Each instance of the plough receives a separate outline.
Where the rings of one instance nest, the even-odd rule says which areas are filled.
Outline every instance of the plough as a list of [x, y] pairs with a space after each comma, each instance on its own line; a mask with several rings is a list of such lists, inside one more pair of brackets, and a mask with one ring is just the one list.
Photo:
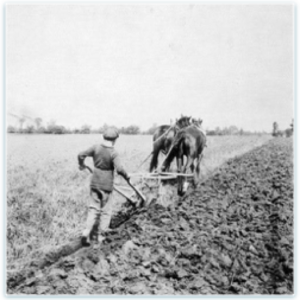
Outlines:
[[155, 172], [153, 173], [131, 173], [130, 176], [133, 177], [138, 177], [155, 179], [166, 180], [171, 179], [175, 179], [179, 176], [186, 177], [193, 177], [193, 174], [180, 173], [170, 172]]
[[[128, 183], [129, 185], [136, 193], [142, 200], [141, 206], [143, 206], [146, 201], [146, 199], [144, 195], [134, 186], [129, 182]], [[132, 200], [131, 196], [126, 195], [123, 191], [121, 191], [118, 187], [114, 186], [113, 189], [123, 196], [134, 205], [136, 205], [136, 201]], [[85, 168], [91, 173], [93, 173], [93, 171], [89, 166], [85, 165]]]
[[[161, 181], [164, 180], [176, 179], [178, 176], [189, 177], [193, 177], [193, 174], [178, 173], [172, 172], [154, 172], [152, 173], [129, 173], [130, 177], [140, 177], [143, 179], [153, 179]], [[133, 185], [129, 182], [127, 182], [130, 187], [122, 186], [118, 186], [114, 185], [113, 189], [122, 196], [126, 198], [129, 202], [135, 206], [137, 205], [137, 201], [132, 199], [133, 194], [129, 196], [126, 192], [122, 191], [122, 189], [131, 189], [140, 197], [142, 201], [139, 206], [144, 206], [146, 202], [146, 197]], [[89, 166], [85, 165], [86, 169], [91, 173], [93, 173], [93, 171]]]

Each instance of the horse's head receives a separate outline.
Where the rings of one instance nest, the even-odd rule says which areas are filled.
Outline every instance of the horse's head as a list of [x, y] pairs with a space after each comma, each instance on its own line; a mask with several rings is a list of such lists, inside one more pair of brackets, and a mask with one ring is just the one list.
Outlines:
[[198, 127], [201, 127], [201, 125], [203, 121], [201, 118], [195, 119], [194, 117], [192, 120], [192, 124]]
[[190, 123], [191, 117], [181, 115], [180, 119], [177, 120], [176, 118], [176, 126], [181, 129], [187, 127], [191, 125], [191, 121]]

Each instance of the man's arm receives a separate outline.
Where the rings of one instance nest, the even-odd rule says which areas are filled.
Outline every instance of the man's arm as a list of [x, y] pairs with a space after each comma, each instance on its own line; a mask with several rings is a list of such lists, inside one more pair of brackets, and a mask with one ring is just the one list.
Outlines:
[[80, 170], [84, 169], [85, 167], [84, 161], [86, 157], [92, 157], [94, 155], [94, 151], [95, 147], [93, 146], [91, 147], [85, 151], [79, 153], [78, 156], [78, 161]]
[[112, 154], [112, 158], [114, 166], [115, 169], [118, 174], [122, 176], [125, 180], [129, 181], [130, 180], [130, 176], [129, 175], [124, 168], [122, 164], [119, 156], [117, 152], [115, 150]]

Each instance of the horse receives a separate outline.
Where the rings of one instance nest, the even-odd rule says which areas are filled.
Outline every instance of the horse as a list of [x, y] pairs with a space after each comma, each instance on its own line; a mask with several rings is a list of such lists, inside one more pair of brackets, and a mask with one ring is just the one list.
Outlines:
[[[195, 120], [195, 122], [191, 125], [178, 131], [174, 139], [169, 152], [164, 162], [162, 167], [162, 171], [166, 170], [175, 156], [177, 159], [177, 172], [185, 174], [189, 168], [193, 174], [193, 185], [195, 189], [199, 181], [200, 177], [200, 163], [203, 157], [203, 151], [206, 145], [206, 137], [205, 133], [198, 127], [202, 125], [199, 121]], [[178, 188], [177, 192], [179, 196], [183, 196], [185, 194], [187, 187], [187, 178], [183, 176], [178, 176]], [[187, 159], [185, 164], [183, 167], [184, 155]]]
[[189, 117], [181, 115], [180, 119], [179, 119], [175, 121], [175, 125], [162, 125], [158, 127], [154, 133], [153, 138], [153, 144], [152, 157], [151, 159], [149, 171], [151, 172], [155, 169], [157, 168], [158, 162], [158, 157], [160, 153], [167, 154], [169, 150], [175, 136], [178, 131], [179, 130], [183, 128], [191, 125], [190, 121], [191, 117]]

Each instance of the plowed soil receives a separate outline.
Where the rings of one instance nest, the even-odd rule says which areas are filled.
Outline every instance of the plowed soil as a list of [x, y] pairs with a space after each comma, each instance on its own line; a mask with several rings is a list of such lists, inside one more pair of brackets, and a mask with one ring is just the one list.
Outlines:
[[[148, 206], [139, 210], [129, 218], [122, 212], [113, 218], [111, 224], [112, 231], [108, 233], [100, 248], [81, 248], [79, 240], [73, 241], [18, 271], [7, 275], [7, 294], [14, 294], [161, 294], [179, 295], [202, 294], [293, 294], [293, 145], [290, 139], [278, 138], [239, 157], [229, 160], [195, 190], [191, 189], [185, 197], [179, 198], [173, 194], [173, 202], [167, 206], [154, 199]], [[129, 212], [129, 208], [123, 210]]]

